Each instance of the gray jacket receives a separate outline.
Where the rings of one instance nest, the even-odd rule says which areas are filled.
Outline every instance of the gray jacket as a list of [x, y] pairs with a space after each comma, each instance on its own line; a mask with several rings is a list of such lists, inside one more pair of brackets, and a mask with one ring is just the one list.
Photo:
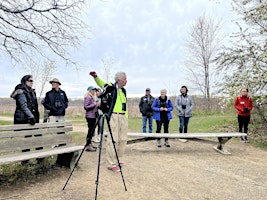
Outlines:
[[192, 97], [189, 95], [184, 95], [186, 96], [180, 95], [178, 95], [175, 100], [175, 107], [178, 111], [178, 116], [192, 117], [192, 113], [191, 112], [194, 106], [194, 102]]

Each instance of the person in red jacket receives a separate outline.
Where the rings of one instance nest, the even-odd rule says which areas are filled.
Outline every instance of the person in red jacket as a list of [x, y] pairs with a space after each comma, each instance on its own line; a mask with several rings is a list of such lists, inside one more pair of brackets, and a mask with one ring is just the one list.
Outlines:
[[[248, 96], [248, 89], [244, 88], [242, 88], [241, 93], [241, 95], [237, 96], [234, 103], [234, 106], [237, 111], [239, 128], [239, 132], [242, 132], [243, 126], [244, 128], [244, 133], [246, 133], [247, 135], [248, 129], [248, 125], [250, 121], [251, 110], [253, 109], [252, 97]], [[240, 141], [247, 143], [248, 141], [247, 136], [243, 137], [241, 137]]]

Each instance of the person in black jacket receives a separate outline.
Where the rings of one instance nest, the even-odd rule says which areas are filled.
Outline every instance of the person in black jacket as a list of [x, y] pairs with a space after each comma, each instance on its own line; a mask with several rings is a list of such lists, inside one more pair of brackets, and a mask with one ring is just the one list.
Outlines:
[[28, 124], [34, 125], [35, 123], [39, 123], [39, 115], [38, 104], [35, 91], [32, 87], [33, 83], [33, 79], [32, 75], [26, 75], [22, 77], [21, 82], [21, 83], [16, 86], [15, 89], [10, 96], [12, 98], [17, 101], [16, 102], [16, 108], [14, 116], [14, 124], [25, 124], [30, 123]]
[[[29, 124], [34, 125], [35, 123], [39, 123], [39, 117], [38, 102], [36, 96], [35, 90], [32, 87], [33, 83], [33, 79], [32, 75], [26, 75], [21, 78], [21, 83], [16, 86], [14, 90], [11, 94], [10, 97], [16, 100], [16, 107], [14, 117], [14, 124]], [[21, 162], [21, 164], [27, 164], [30, 160], [26, 160]], [[39, 164], [43, 159], [44, 158], [40, 158], [36, 160]], [[31, 150], [30, 149], [23, 149], [22, 152], [26, 152]], [[42, 149], [44, 147], [37, 147], [36, 150]], [[24, 137], [33, 137], [30, 135], [28, 135]], [[36, 136], [40, 136], [39, 133], [38, 135], [34, 135]]]
[[52, 90], [46, 93], [44, 101], [42, 103], [44, 107], [47, 111], [49, 114], [49, 122], [56, 122], [65, 121], [65, 117], [64, 119], [65, 114], [65, 110], [68, 106], [68, 99], [66, 93], [61, 89], [58, 87], [61, 85], [60, 81], [56, 78], [55, 78], [50, 81], [50, 84], [52, 84]]
[[146, 125], [148, 120], [149, 129], [149, 133], [152, 133], [153, 126], [152, 128], [153, 120], [153, 115], [154, 113], [151, 107], [151, 106], [154, 101], [154, 97], [150, 95], [151, 91], [149, 87], [148, 89], [147, 87], [145, 96], [141, 97], [139, 104], [139, 109], [142, 114], [142, 129], [143, 133], [146, 133]]

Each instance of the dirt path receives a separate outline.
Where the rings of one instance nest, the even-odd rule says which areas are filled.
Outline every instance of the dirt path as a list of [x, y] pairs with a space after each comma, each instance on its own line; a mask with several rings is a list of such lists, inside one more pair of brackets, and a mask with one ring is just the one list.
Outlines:
[[[128, 163], [123, 169], [123, 173], [127, 189], [127, 191], [124, 190], [121, 174], [112, 172], [106, 169], [106, 154], [104, 148], [102, 154], [98, 190], [98, 200], [104, 200], [172, 200], [176, 199], [189, 200], [266, 200], [267, 192], [267, 151], [262, 149], [256, 148], [248, 144], [244, 144], [237, 141], [231, 141], [225, 146], [233, 155], [221, 155], [214, 151], [211, 144], [200, 143], [191, 141], [187, 143], [182, 143], [176, 140], [170, 140], [171, 148], [157, 148], [155, 141], [133, 144], [127, 146], [125, 158], [123, 160]], [[62, 189], [70, 173], [68, 169], [62, 169], [54, 170], [46, 176], [42, 176], [32, 180], [8, 187], [4, 186], [0, 188], [0, 200], [6, 199], [19, 200], [82, 200], [95, 198], [97, 164], [98, 162], [98, 151], [96, 152], [84, 152], [79, 163], [79, 168], [75, 170], [65, 190]]]

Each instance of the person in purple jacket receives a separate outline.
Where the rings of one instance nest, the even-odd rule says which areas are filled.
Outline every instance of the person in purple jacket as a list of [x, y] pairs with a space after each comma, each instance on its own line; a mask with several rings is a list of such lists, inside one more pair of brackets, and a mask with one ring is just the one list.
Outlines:
[[91, 86], [90, 85], [87, 89], [87, 93], [85, 94], [84, 101], [84, 109], [86, 110], [85, 117], [87, 122], [88, 128], [88, 133], [86, 139], [86, 146], [85, 150], [88, 151], [96, 151], [96, 147], [93, 146], [92, 142], [92, 138], [94, 134], [95, 130], [96, 117], [97, 107], [101, 104], [95, 101], [96, 97], [95, 95], [96, 89], [95, 87]]

